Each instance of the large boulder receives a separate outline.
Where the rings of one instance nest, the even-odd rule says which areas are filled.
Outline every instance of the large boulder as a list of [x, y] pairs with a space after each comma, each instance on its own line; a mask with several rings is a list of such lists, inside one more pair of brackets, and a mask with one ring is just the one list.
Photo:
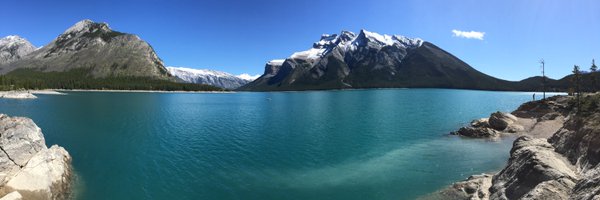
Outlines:
[[564, 157], [554, 151], [554, 147], [544, 139], [536, 139], [525, 136], [523, 136], [515, 140], [511, 152], [511, 156], [506, 167], [493, 177], [490, 198], [493, 199], [568, 199], [571, 190], [575, 185], [579, 178], [575, 171], [575, 167], [570, 164]]
[[459, 135], [467, 137], [478, 138], [488, 138], [501, 136], [499, 132], [493, 129], [485, 127], [461, 127], [458, 131], [450, 133], [454, 135]]
[[517, 118], [513, 115], [508, 113], [497, 112], [493, 113], [492, 113], [490, 117], [488, 122], [490, 127], [496, 130], [501, 131], [505, 130], [508, 126], [517, 121]]
[[46, 148], [45, 141], [40, 128], [30, 119], [21, 117], [9, 117], [3, 114], [0, 114], [0, 150], [3, 150], [0, 153], [0, 186], [6, 183], [7, 179], [21, 168], [27, 164], [31, 157], [41, 150]]
[[63, 148], [55, 145], [50, 148], [47, 148], [41, 129], [30, 119], [21, 117], [10, 117], [0, 113], [0, 196], [8, 195], [7, 198], [12, 198], [17, 196], [11, 192], [17, 192], [24, 199], [66, 199], [69, 193], [71, 176], [71, 158], [68, 152]]
[[68, 152], [62, 147], [54, 145], [51, 148], [40, 151], [30, 159], [26, 166], [15, 176], [11, 178], [5, 186], [5, 189], [9, 191], [18, 191], [26, 199], [66, 199], [69, 193], [70, 182], [71, 178], [71, 171], [70, 166], [71, 158]]

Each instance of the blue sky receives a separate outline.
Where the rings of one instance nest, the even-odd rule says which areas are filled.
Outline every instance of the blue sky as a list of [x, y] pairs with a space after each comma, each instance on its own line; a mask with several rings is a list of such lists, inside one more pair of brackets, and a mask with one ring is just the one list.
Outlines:
[[[435, 0], [431, 1], [371, 0], [366, 1], [334, 0], [325, 1], [307, 0], [288, 1], [248, 0], [185, 1], [181, 0], [111, 1], [47, 1], [3, 0], [2, 4], [0, 37], [16, 34], [26, 38], [37, 46], [45, 45], [79, 20], [86, 19], [108, 23], [115, 30], [136, 34], [151, 44], [167, 65], [215, 69], [237, 74], [243, 73], [262, 74], [266, 62], [272, 59], [285, 58], [294, 52], [308, 49], [324, 33], [339, 33], [342, 29], [357, 32], [362, 29], [380, 33], [418, 37], [433, 43], [460, 58], [475, 68], [490, 75], [509, 80], [518, 80], [539, 74], [541, 70], [537, 62], [541, 58], [546, 59], [547, 75], [552, 78], [560, 78], [569, 73], [575, 63], [588, 70], [592, 58], [600, 59], [600, 1], [590, 0], [533, 0], [471, 1]], [[483, 32], [483, 39], [456, 37], [451, 30]]]

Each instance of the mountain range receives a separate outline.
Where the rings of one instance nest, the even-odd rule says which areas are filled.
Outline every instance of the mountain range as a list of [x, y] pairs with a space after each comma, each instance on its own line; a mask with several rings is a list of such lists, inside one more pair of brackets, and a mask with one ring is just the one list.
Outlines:
[[[289, 58], [272, 60], [266, 63], [263, 75], [254, 81], [243, 86], [238, 90], [247, 91], [265, 91], [310, 90], [364, 88], [444, 88], [513, 91], [543, 91], [542, 76], [533, 77], [518, 81], [509, 81], [496, 78], [480, 72], [455, 56], [433, 44], [418, 38], [410, 38], [399, 35], [383, 35], [365, 30], [361, 30], [358, 34], [344, 30], [339, 34], [324, 34], [309, 50], [293, 53]], [[567, 91], [572, 85], [572, 74], [557, 80], [546, 78], [546, 91]], [[581, 78], [585, 89], [589, 91], [593, 90], [590, 73], [584, 73]], [[599, 81], [595, 87], [600, 88]]]
[[[48, 44], [38, 49], [25, 39], [18, 36], [10, 36], [0, 39], [0, 75], [4, 74], [15, 79], [36, 78], [33, 82], [47, 82], [51, 79], [76, 79], [69, 82], [83, 82], [76, 85], [90, 85], [85, 82], [108, 78], [129, 79], [136, 79], [135, 81], [159, 80], [176, 83], [184, 83], [205, 84], [232, 90], [251, 81], [256, 77], [244, 74], [237, 77], [227, 73], [211, 70], [199, 70], [183, 68], [175, 68], [167, 69], [152, 47], [138, 36], [112, 30], [107, 23], [100, 23], [89, 20], [82, 20], [69, 28]], [[47, 85], [65, 85], [56, 83]], [[23, 83], [27, 86], [32, 84]]]
[[242, 74], [236, 76], [225, 72], [207, 69], [196, 69], [180, 67], [167, 67], [169, 73], [181, 79], [186, 82], [190, 83], [203, 84], [211, 85], [227, 89], [235, 89], [248, 83], [258, 78], [247, 74]]
[[[253, 81], [250, 75], [236, 76], [228, 73], [205, 69], [166, 67], [154, 50], [152, 46], [136, 35], [112, 30], [108, 24], [84, 20], [70, 27], [47, 45], [37, 48], [20, 36], [10, 36], [0, 39], [0, 74], [21, 82], [20, 87], [66, 87], [70, 88], [82, 86], [95, 88], [100, 87], [123, 88], [118, 84], [135, 82], [135, 88], [155, 89], [159, 85], [167, 84], [172, 89], [180, 88], [189, 89], [194, 87], [180, 85], [175, 87], [179, 83], [207, 84], [223, 88], [245, 91], [316, 90], [359, 88], [454, 88], [463, 89], [541, 91], [541, 77], [534, 77], [519, 81], [506, 81], [482, 73], [448, 52], [430, 42], [417, 38], [411, 38], [399, 35], [383, 35], [362, 29], [358, 34], [348, 31], [343, 31], [338, 34], [325, 34], [306, 51], [297, 52], [285, 59], [272, 60], [266, 63], [264, 73]], [[564, 91], [572, 84], [568, 76], [559, 80], [547, 79], [547, 90]], [[153, 82], [153, 86], [143, 87], [146, 82]], [[89, 85], [90, 80], [97, 82]]]
[[282, 90], [299, 90], [363, 88], [453, 88], [491, 90], [513, 90], [518, 89], [515, 83], [495, 78], [480, 72], [446, 51], [431, 43], [417, 38], [410, 38], [398, 35], [383, 35], [365, 30], [361, 30], [358, 34], [344, 30], [340, 34], [322, 35], [320, 40], [314, 43], [311, 49], [295, 53], [283, 60], [274, 60], [267, 63], [263, 75], [256, 80], [244, 86], [239, 90], [259, 91]]

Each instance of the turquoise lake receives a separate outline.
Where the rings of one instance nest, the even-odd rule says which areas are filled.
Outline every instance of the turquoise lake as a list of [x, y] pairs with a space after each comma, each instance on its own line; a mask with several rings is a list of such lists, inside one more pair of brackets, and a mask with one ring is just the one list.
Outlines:
[[487, 117], [493, 111], [511, 111], [532, 98], [532, 93], [434, 89], [374, 89], [368, 90], [245, 93], [160, 93], [70, 92], [66, 95], [38, 95], [39, 99], [29, 100], [0, 99], [0, 113], [32, 118], [45, 134], [47, 145], [58, 144], [65, 147], [73, 157], [73, 165], [77, 174], [76, 199], [337, 199], [412, 199], [438, 190], [453, 182], [464, 179], [473, 174], [499, 170], [505, 165], [512, 142], [511, 138], [495, 141], [459, 138], [447, 134], [476, 118]]

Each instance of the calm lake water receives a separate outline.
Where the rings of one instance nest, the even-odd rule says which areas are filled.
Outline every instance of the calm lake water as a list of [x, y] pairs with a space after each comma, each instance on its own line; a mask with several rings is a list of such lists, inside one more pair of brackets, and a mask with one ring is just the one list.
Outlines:
[[0, 99], [0, 113], [30, 117], [41, 127], [48, 145], [57, 144], [65, 147], [73, 157], [73, 164], [77, 174], [77, 199], [333, 199], [412, 199], [440, 189], [449, 184], [475, 174], [501, 169], [507, 160], [512, 140], [491, 141], [461, 138], [446, 135], [476, 118], [487, 117], [493, 111], [511, 111], [532, 98], [531, 93], [433, 89], [378, 89], [368, 90], [210, 94], [70, 92], [66, 95], [40, 95], [34, 100], [18, 100]]

